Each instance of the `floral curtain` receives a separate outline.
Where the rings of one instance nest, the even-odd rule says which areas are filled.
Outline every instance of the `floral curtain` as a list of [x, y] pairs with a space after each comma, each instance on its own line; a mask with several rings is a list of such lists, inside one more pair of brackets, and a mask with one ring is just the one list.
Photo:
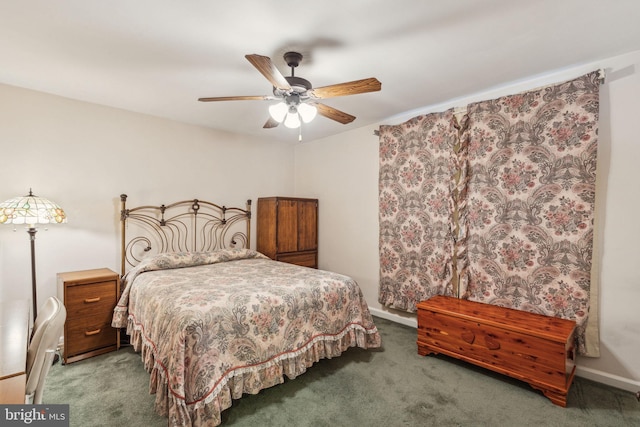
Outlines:
[[[570, 81], [519, 94], [468, 105], [466, 115], [457, 120], [452, 110], [418, 117], [400, 125], [380, 127], [380, 304], [414, 312], [416, 303], [436, 294], [452, 295], [467, 299], [575, 320], [578, 326], [578, 350], [580, 354], [597, 355], [597, 348], [586, 344], [585, 331], [591, 306], [590, 299], [599, 97], [599, 74], [594, 72]], [[589, 328], [597, 342], [597, 322], [589, 321]]]
[[589, 312], [590, 277], [592, 260], [599, 94], [599, 74], [595, 72], [571, 81], [520, 94], [468, 105], [469, 125], [467, 208], [463, 214], [467, 232], [468, 268], [461, 277], [462, 293], [464, 298], [577, 321], [579, 353], [585, 354], [584, 331]]
[[415, 313], [417, 302], [439, 294], [452, 295], [452, 262], [454, 243], [452, 236], [452, 197], [454, 186], [455, 163], [454, 150], [458, 137], [453, 110], [417, 117], [397, 126], [380, 126], [379, 226], [380, 230], [380, 281], [379, 302], [383, 305]]

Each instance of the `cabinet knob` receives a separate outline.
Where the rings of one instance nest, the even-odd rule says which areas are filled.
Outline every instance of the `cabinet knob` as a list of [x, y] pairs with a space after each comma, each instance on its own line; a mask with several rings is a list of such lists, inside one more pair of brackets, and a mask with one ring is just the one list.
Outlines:
[[85, 336], [90, 336], [98, 334], [101, 332], [101, 329], [97, 329], [97, 330], [90, 331], [86, 331], [85, 334]]
[[101, 300], [101, 297], [98, 297], [94, 298], [87, 298], [83, 301], [86, 303], [93, 303], [97, 302]]

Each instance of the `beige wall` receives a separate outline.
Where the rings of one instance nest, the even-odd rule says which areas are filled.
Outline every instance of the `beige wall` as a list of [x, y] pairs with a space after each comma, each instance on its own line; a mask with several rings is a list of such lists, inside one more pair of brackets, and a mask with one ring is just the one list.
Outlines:
[[[149, 116], [72, 100], [0, 84], [0, 201], [28, 193], [31, 186], [35, 194], [54, 200], [66, 210], [69, 223], [39, 229], [36, 239], [36, 253], [39, 303], [56, 292], [56, 272], [106, 267], [119, 271], [119, 194], [128, 193], [130, 205], [171, 203], [175, 201], [196, 198], [244, 208], [246, 200], [268, 195], [289, 194], [293, 191], [293, 152], [291, 143], [282, 144], [262, 141], [165, 120]], [[31, 298], [29, 237], [23, 227], [0, 225], [0, 299]], [[256, 248], [254, 232], [252, 247]]]
[[[640, 389], [640, 365], [637, 361], [640, 353], [640, 318], [637, 313], [640, 299], [640, 269], [635, 268], [639, 262], [640, 222], [637, 218], [640, 207], [640, 191], [636, 188], [640, 178], [640, 144], [637, 130], [638, 100], [640, 96], [640, 51], [633, 54], [612, 58], [509, 85], [389, 119], [382, 124], [396, 124], [422, 113], [435, 112], [563, 81], [600, 68], [606, 71], [606, 84], [601, 87], [601, 109], [598, 162], [597, 203], [598, 253], [595, 260], [601, 284], [600, 299], [601, 358], [579, 358], [578, 375], [634, 391]], [[358, 281], [374, 314], [410, 325], [416, 325], [415, 316], [381, 307], [377, 301], [378, 283], [378, 219], [377, 215], [378, 169], [378, 138], [372, 134], [377, 126], [362, 128], [323, 140], [300, 144], [296, 147], [295, 166], [295, 195], [320, 198], [319, 227], [319, 267], [353, 276]]]

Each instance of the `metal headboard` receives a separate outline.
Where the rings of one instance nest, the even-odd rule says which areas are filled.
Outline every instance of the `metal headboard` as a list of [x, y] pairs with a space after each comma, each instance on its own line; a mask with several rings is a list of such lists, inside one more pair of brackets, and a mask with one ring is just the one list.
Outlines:
[[[196, 199], [177, 202], [167, 205], [126, 208], [127, 194], [121, 194], [121, 275], [125, 274], [128, 267], [133, 267], [150, 254], [170, 252], [201, 252], [234, 247], [241, 248], [249, 248], [250, 238], [251, 200], [247, 200], [246, 209], [222, 206], [209, 202]], [[242, 221], [246, 221], [246, 228], [242, 227]]]

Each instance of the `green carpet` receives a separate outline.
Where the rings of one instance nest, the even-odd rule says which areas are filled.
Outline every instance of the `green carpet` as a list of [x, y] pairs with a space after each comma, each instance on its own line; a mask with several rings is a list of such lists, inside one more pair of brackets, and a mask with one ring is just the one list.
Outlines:
[[[339, 358], [322, 360], [296, 379], [238, 400], [222, 414], [223, 426], [387, 426], [640, 426], [640, 405], [634, 394], [577, 377], [570, 390], [566, 409], [555, 406], [548, 399], [525, 383], [443, 356], [418, 356], [415, 329], [376, 317], [376, 323], [382, 335], [383, 348], [376, 350], [350, 349]], [[104, 426], [122, 426], [143, 427], [166, 426], [167, 420], [153, 412], [154, 397], [148, 394], [149, 376], [144, 369], [139, 355], [127, 347], [121, 350], [63, 366], [58, 363], [52, 367], [44, 390], [44, 403], [70, 403], [70, 425], [79, 427]]]

